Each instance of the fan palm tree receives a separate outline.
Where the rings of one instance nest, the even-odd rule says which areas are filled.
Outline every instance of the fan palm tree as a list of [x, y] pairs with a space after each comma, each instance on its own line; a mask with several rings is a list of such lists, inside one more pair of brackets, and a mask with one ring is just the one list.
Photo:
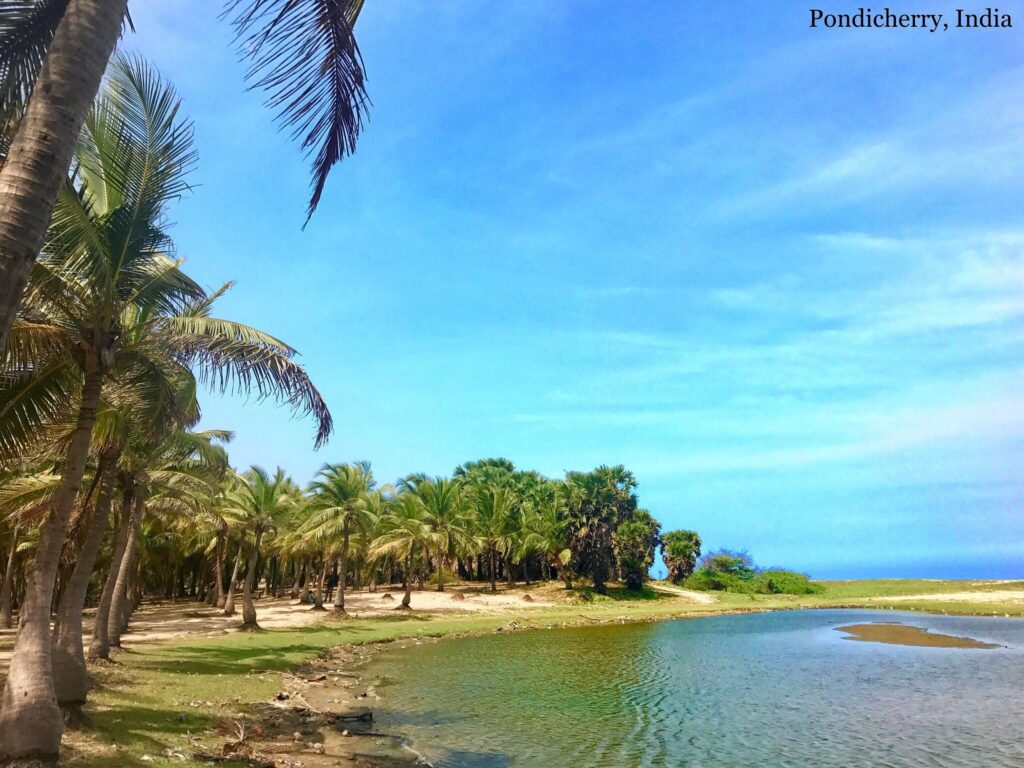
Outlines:
[[225, 495], [224, 513], [244, 524], [246, 533], [252, 536], [252, 540], [243, 590], [243, 630], [258, 630], [257, 617], [252, 595], [255, 584], [257, 562], [263, 537], [275, 531], [298, 502], [298, 489], [280, 467], [272, 477], [262, 468], [253, 466], [245, 474], [238, 476], [234, 488]]
[[[6, 157], [0, 170], [0, 320], [0, 345], [6, 336], [46, 236], [47, 225], [72, 158], [78, 138], [127, 15], [128, 0], [6, 0], [0, 7], [0, 130], [4, 130]], [[368, 108], [363, 63], [353, 31], [364, 0], [229, 0], [225, 13], [235, 26], [240, 55], [251, 62], [247, 75], [252, 84], [268, 92], [268, 104], [313, 159], [312, 191], [306, 221], [317, 207], [330, 169], [354, 149]]]
[[190, 127], [177, 118], [178, 101], [173, 91], [141, 60], [116, 59], [106, 93], [95, 107], [82, 133], [74, 179], [63, 186], [42, 259], [37, 263], [28, 293], [6, 342], [0, 392], [0, 451], [22, 452], [31, 446], [39, 424], [66, 421], [69, 402], [78, 409], [62, 463], [61, 478], [40, 533], [36, 557], [21, 606], [19, 631], [0, 709], [0, 750], [10, 755], [57, 755], [62, 721], [53, 696], [50, 626], [50, 605], [65, 532], [85, 472], [93, 428], [104, 385], [115, 380], [149, 388], [148, 399], [174, 401], [174, 383], [194, 367], [203, 381], [224, 390], [254, 392], [260, 397], [273, 396], [318, 419], [317, 445], [323, 443], [332, 427], [328, 410], [303, 369], [292, 361], [294, 350], [269, 335], [243, 325], [211, 317], [212, 304], [225, 290], [208, 295], [167, 255], [172, 244], [161, 226], [167, 204], [186, 188], [185, 176], [193, 160]]
[[373, 519], [368, 507], [368, 501], [375, 484], [369, 462], [361, 462], [353, 464], [324, 465], [310, 487], [311, 498], [308, 509], [309, 516], [299, 529], [299, 534], [315, 540], [340, 541], [339, 577], [334, 605], [336, 611], [345, 613], [345, 594], [350, 542], [353, 529], [361, 529], [372, 524]]

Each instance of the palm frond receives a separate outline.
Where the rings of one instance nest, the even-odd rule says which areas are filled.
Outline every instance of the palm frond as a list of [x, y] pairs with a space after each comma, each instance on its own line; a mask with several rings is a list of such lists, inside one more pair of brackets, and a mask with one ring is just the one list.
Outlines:
[[275, 339], [238, 323], [219, 319], [178, 316], [159, 319], [165, 333], [160, 334], [160, 343], [184, 360], [196, 366], [199, 380], [219, 391], [255, 395], [260, 399], [272, 398], [289, 406], [297, 415], [313, 415], [318, 425], [315, 441], [317, 449], [325, 444], [333, 428], [333, 421], [326, 403], [303, 367], [290, 359], [292, 352]]
[[15, 376], [8, 373], [0, 374], [0, 467], [5, 465], [28, 452], [36, 439], [40, 437], [39, 431], [41, 427], [56, 422], [66, 421], [76, 405], [73, 398], [69, 398], [68, 393], [80, 391], [80, 371], [70, 362], [62, 359], [28, 376]]
[[[9, 135], [12, 124], [20, 118], [28, 101], [52, 39], [70, 0], [5, 0], [0, 6], [0, 134]], [[1, 155], [6, 155], [5, 147]]]
[[365, 88], [364, 64], [354, 35], [354, 26], [363, 6], [363, 0], [229, 0], [224, 12], [234, 26], [241, 56], [250, 62], [246, 75], [252, 86], [268, 93], [267, 106], [276, 111], [280, 126], [290, 129], [308, 155], [314, 155], [312, 193], [307, 212], [306, 224], [319, 204], [327, 177], [332, 167], [345, 156], [353, 153], [368, 110], [369, 100]]

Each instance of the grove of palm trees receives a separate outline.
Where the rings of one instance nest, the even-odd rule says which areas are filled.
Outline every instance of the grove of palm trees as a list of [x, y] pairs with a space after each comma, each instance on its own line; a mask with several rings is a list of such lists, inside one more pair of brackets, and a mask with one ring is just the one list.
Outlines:
[[[413, 585], [430, 581], [442, 592], [450, 579], [495, 585], [551, 578], [591, 580], [600, 593], [613, 577], [639, 588], [653, 559], [659, 524], [637, 506], [634, 477], [622, 467], [603, 467], [554, 481], [497, 459], [461, 465], [450, 479], [410, 475], [391, 484], [378, 484], [368, 463], [328, 464], [305, 484], [258, 467], [235, 469], [229, 462], [230, 430], [197, 430], [202, 389], [272, 399], [315, 421], [315, 445], [325, 444], [334, 426], [327, 405], [288, 344], [258, 329], [220, 318], [215, 306], [230, 285], [209, 292], [188, 276], [167, 226], [170, 205], [189, 190], [195, 159], [192, 128], [171, 85], [142, 58], [119, 55], [112, 60], [101, 92], [82, 125], [69, 170], [58, 189], [45, 239], [5, 338], [0, 398], [0, 521], [4, 560], [2, 624], [19, 628], [0, 708], [0, 751], [10, 763], [55, 760], [65, 724], [79, 722], [90, 690], [89, 665], [110, 659], [145, 596], [189, 597], [241, 615], [241, 629], [259, 630], [258, 595], [288, 595], [317, 609], [344, 613], [347, 590], [401, 583], [400, 609], [413, 609]], [[29, 100], [22, 119], [11, 111], [26, 94], [25, 63], [7, 60], [7, 125], [18, 126], [9, 142], [3, 173], [10, 172], [34, 102]], [[16, 32], [55, 4], [28, 4], [8, 13], [0, 56], [28, 55]], [[67, 14], [91, 4], [71, 2]]]
[[[214, 765], [284, 768], [428, 765], [439, 754], [446, 766], [750, 764], [800, 764], [847, 765], [873, 743], [952, 764], [961, 748], [987, 766], [1018, 764], [1021, 746], [1004, 741], [1020, 670], [1004, 662], [1023, 630], [994, 622], [1023, 615], [1024, 582], [887, 578], [821, 582], [716, 543], [745, 536], [765, 559], [810, 556], [853, 570], [868, 545], [874, 574], [949, 541], [927, 538], [884, 552], [916, 507], [967, 509], [1020, 494], [1006, 478], [968, 478], [986, 440], [1019, 440], [986, 397], [950, 411], [949, 361], [927, 357], [950, 344], [924, 334], [971, 329], [979, 382], [994, 372], [1020, 333], [991, 344], [981, 333], [1020, 315], [1001, 288], [1015, 283], [1014, 236], [998, 230], [992, 245], [950, 229], [938, 246], [918, 233], [867, 230], [884, 197], [927, 168], [966, 165], [898, 156], [921, 143], [912, 131], [886, 136], [882, 103], [845, 149], [830, 146], [840, 127], [819, 86], [803, 89], [788, 135], [755, 165], [736, 148], [756, 156], [786, 112], [776, 69], [795, 82], [809, 51], [827, 60], [831, 46], [788, 38], [783, 17], [734, 25], [726, 13], [682, 15], [672, 3], [600, 8], [574, 3], [384, 4], [368, 30], [362, 0], [180, 0], [0, 0], [0, 768]], [[970, 257], [921, 303], [914, 299], [936, 256], [897, 289], [871, 282], [900, 275], [887, 259], [913, 240], [904, 260], [962, 243]], [[992, 652], [992, 667], [945, 664], [942, 675], [905, 676], [929, 666], [903, 655], [857, 656], [867, 643]], [[363, 165], [372, 103], [359, 37], [399, 52], [379, 91], [387, 110]], [[1006, 703], [963, 726], [953, 706], [981, 670]], [[926, 710], [931, 753], [878, 725], [877, 700], [906, 715]], [[928, 452], [940, 443], [971, 447], [955, 489]], [[873, 210], [830, 215], [814, 218], [815, 207], [836, 198], [853, 209], [870, 197]], [[857, 625], [811, 615], [810, 608], [857, 609]], [[833, 699], [872, 708], [836, 726]], [[327, 178], [343, 159], [352, 176], [333, 200]], [[905, 400], [916, 371], [936, 406]], [[662, 521], [698, 517], [701, 530], [665, 530]], [[904, 626], [911, 611], [942, 613], [929, 626]], [[823, 703], [821, 681], [833, 675], [847, 688]], [[906, 610], [898, 622], [870, 622], [864, 612]], [[856, 275], [832, 302], [844, 257]], [[953, 116], [927, 135], [966, 135]], [[800, 146], [817, 152], [774, 180]], [[727, 36], [720, 60], [691, 67]], [[644, 508], [638, 478], [622, 461], [652, 480]], [[283, 435], [279, 418], [296, 420], [302, 436]], [[842, 72], [861, 72], [843, 42]], [[763, 26], [788, 42], [762, 47]], [[902, 171], [872, 184], [873, 167]], [[158, 31], [135, 39], [137, 17]], [[763, 245], [778, 261], [746, 259]], [[719, 622], [652, 622], [715, 615]], [[949, 542], [970, 530], [958, 517]], [[725, 617], [794, 609], [793, 615]], [[891, 516], [869, 534], [876, 510]], [[429, 729], [450, 728], [451, 746]], [[267, 125], [285, 134], [268, 146]], [[736, 107], [751, 123], [728, 123]], [[267, 223], [292, 216], [291, 231]]]

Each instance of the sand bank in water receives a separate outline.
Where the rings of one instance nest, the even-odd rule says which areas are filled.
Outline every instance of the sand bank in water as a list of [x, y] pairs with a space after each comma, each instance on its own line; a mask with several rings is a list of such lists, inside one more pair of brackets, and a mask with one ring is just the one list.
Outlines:
[[970, 638], [933, 633], [917, 627], [895, 623], [868, 623], [835, 628], [850, 635], [844, 639], [859, 641], [913, 646], [982, 649], [993, 649], [1001, 646], [983, 642]]

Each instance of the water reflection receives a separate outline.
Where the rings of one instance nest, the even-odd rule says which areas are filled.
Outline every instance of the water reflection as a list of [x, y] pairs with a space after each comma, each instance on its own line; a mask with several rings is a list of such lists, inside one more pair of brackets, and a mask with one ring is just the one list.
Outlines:
[[627, 768], [631, 766], [832, 766], [871, 765], [993, 768], [1024, 765], [1024, 653], [1024, 622], [1017, 620], [884, 614], [933, 633], [976, 638], [1001, 647], [986, 651], [848, 642], [836, 627], [879, 620], [879, 613], [862, 611], [800, 611], [647, 624], [505, 634], [416, 646], [380, 655], [367, 672], [388, 677], [378, 718], [384, 730], [403, 733], [439, 768], [546, 765]]

